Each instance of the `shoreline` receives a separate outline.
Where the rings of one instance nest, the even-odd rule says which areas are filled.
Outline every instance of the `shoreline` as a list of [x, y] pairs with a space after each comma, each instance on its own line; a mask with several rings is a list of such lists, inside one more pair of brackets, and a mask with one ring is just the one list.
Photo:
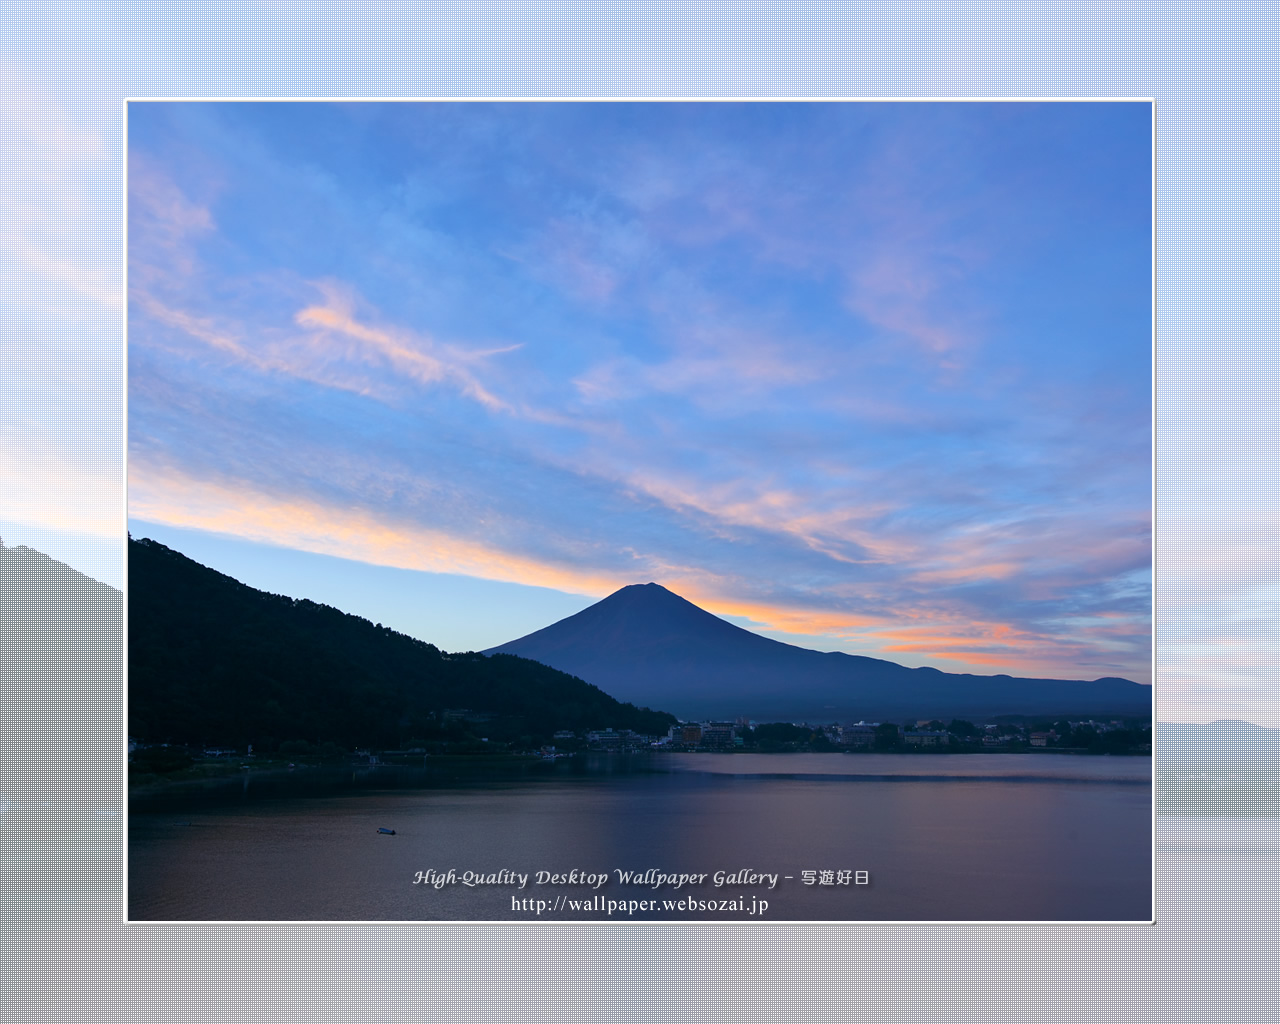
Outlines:
[[1116, 757], [1123, 760], [1152, 759], [1150, 753], [1104, 754], [1081, 749], [1033, 748], [1022, 750], [960, 750], [916, 749], [885, 751], [762, 751], [758, 750], [692, 751], [679, 750], [585, 751], [551, 760], [533, 754], [464, 754], [430, 755], [415, 763], [321, 763], [289, 762], [277, 758], [246, 764], [235, 759], [224, 762], [202, 762], [170, 775], [130, 772], [127, 787], [127, 803], [145, 811], [148, 805], [190, 800], [217, 802], [242, 798], [254, 785], [256, 798], [278, 791], [282, 798], [345, 792], [382, 781], [387, 789], [414, 788], [410, 780], [427, 782], [466, 767], [468, 776], [481, 775], [509, 776], [581, 764], [594, 757], [632, 759], [690, 754], [721, 755], [740, 754], [790, 757], [795, 755], [862, 756], [889, 756], [916, 759], [951, 757], [1032, 755], [1089, 758]]

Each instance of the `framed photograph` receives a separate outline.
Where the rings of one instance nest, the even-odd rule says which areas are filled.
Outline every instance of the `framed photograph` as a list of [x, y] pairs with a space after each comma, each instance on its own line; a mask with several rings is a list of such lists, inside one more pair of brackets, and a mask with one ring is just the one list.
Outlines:
[[1152, 921], [1153, 104], [1149, 101], [866, 101], [797, 102], [129, 101], [126, 112], [128, 341], [127, 916], [130, 922], [395, 922], [571, 924]]

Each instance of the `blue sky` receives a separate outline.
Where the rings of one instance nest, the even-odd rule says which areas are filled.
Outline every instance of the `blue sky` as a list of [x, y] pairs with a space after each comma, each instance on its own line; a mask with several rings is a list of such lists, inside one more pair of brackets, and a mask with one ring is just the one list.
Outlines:
[[1151, 119], [1147, 103], [525, 104], [131, 104], [129, 108], [129, 518], [134, 536], [153, 536], [258, 587], [329, 602], [454, 650], [490, 647], [563, 617], [626, 584], [653, 580], [740, 624], [793, 643], [963, 671], [1150, 680], [1151, 524]]

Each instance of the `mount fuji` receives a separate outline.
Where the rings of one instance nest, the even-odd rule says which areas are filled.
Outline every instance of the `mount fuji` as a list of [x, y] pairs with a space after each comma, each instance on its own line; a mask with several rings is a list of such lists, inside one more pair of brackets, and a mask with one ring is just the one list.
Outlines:
[[951, 674], [932, 668], [908, 668], [889, 661], [837, 652], [823, 653], [773, 640], [726, 622], [656, 583], [629, 585], [582, 611], [535, 632], [483, 652], [517, 654], [577, 676], [623, 701], [667, 710], [685, 718], [748, 716], [760, 720], [841, 721], [882, 718], [981, 718], [1001, 715], [1094, 717], [1148, 717], [1152, 714], [1151, 687], [1111, 676], [1088, 681]]

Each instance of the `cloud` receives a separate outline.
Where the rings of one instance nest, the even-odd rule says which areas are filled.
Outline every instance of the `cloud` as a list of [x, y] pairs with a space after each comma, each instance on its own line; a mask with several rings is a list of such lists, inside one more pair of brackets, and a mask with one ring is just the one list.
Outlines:
[[[0, 189], [0, 221], [5, 225], [0, 240], [0, 282], [7, 308], [50, 326], [69, 323], [84, 328], [86, 319], [119, 312], [122, 303], [116, 247], [119, 228], [119, 208], [103, 185], [118, 173], [115, 155], [102, 132], [78, 124], [63, 106], [17, 73], [0, 67], [0, 90], [5, 98], [5, 130], [0, 133], [0, 164], [4, 169], [5, 188]], [[68, 303], [68, 291], [81, 301]]]
[[512, 351], [519, 346], [512, 346], [482, 353], [439, 344], [425, 334], [392, 327], [376, 327], [358, 322], [352, 311], [353, 302], [346, 290], [331, 283], [317, 284], [328, 301], [323, 305], [307, 307], [296, 314], [295, 322], [301, 326], [315, 328], [323, 334], [335, 334], [360, 343], [345, 353], [355, 360], [367, 363], [385, 362], [399, 375], [427, 385], [445, 383], [492, 411], [509, 412], [513, 410], [508, 403], [494, 395], [481, 384], [470, 368], [489, 355]]
[[[1089, 642], [1081, 635], [1062, 636], [1027, 630], [1009, 623], [974, 621], [968, 615], [949, 613], [940, 608], [924, 608], [919, 613], [935, 620], [925, 625], [876, 631], [870, 634], [886, 642], [881, 648], [885, 653], [920, 655], [924, 663], [940, 658], [974, 667], [1001, 667], [1023, 675], [1050, 677], [1089, 678], [1115, 673], [1126, 665], [1130, 676], [1140, 682], [1147, 681], [1144, 666], [1133, 658], [1138, 651], [1127, 645], [1113, 652], [1113, 659], [1107, 663], [1107, 647]], [[1141, 641], [1141, 634], [1135, 631], [1134, 640]]]
[[959, 584], [996, 579], [1009, 579], [1023, 567], [1011, 562], [998, 563], [971, 564], [945, 569], [923, 570], [915, 572], [911, 577], [914, 582], [924, 584], [940, 583]]
[[377, 506], [280, 493], [240, 479], [200, 477], [148, 457], [135, 455], [130, 462], [129, 516], [171, 527], [203, 530], [267, 544], [380, 565], [437, 573], [450, 573], [548, 588], [600, 598], [647, 575], [717, 615], [745, 617], [758, 627], [798, 635], [820, 634], [862, 629], [883, 623], [875, 618], [826, 609], [743, 600], [734, 596], [737, 581], [700, 567], [665, 562], [648, 555], [635, 555], [636, 564], [623, 571], [598, 572], [575, 565], [522, 555], [451, 531], [426, 526]]
[[157, 236], [171, 244], [180, 239], [202, 235], [216, 229], [211, 210], [206, 206], [192, 201], [163, 169], [160, 165], [137, 150], [132, 150], [129, 159], [129, 224], [144, 232], [152, 241]]
[[779, 390], [814, 381], [820, 372], [765, 340], [737, 337], [734, 343], [713, 348], [691, 342], [683, 353], [650, 364], [629, 356], [598, 362], [571, 382], [578, 396], [587, 406], [596, 408], [618, 402], [638, 402], [658, 396], [677, 396], [698, 407], [715, 412], [737, 412], [759, 408], [762, 397]]
[[889, 275], [883, 262], [853, 275], [849, 304], [852, 310], [877, 327], [913, 339], [924, 350], [942, 359], [949, 356], [968, 339], [955, 324], [929, 308], [934, 300], [932, 287], [925, 284], [918, 269], [915, 274]]
[[800, 634], [873, 625], [875, 619], [818, 609], [772, 605], [734, 599], [732, 580], [698, 567], [662, 561], [647, 555], [635, 555], [636, 564], [623, 571], [601, 572], [562, 562], [527, 556], [444, 529], [432, 528], [377, 506], [268, 491], [263, 485], [228, 477], [200, 477], [147, 456], [134, 455], [130, 462], [129, 516], [177, 528], [204, 530], [284, 547], [387, 566], [439, 573], [452, 573], [555, 589], [599, 598], [636, 581], [639, 574], [648, 574], [716, 614], [745, 616], [768, 627]]
[[[249, 362], [266, 369], [271, 363], [261, 359], [246, 349], [228, 326], [219, 324], [213, 317], [203, 317], [170, 307], [143, 289], [132, 289], [131, 298], [136, 305], [134, 311], [140, 311], [155, 321], [173, 328], [194, 339], [243, 361]], [[156, 345], [156, 339], [144, 331], [130, 339], [143, 344]]]
[[99, 266], [87, 266], [83, 260], [63, 256], [33, 245], [19, 236], [14, 236], [6, 247], [20, 269], [24, 283], [25, 304], [38, 310], [38, 316], [64, 318], [73, 311], [68, 309], [66, 301], [68, 293], [117, 315], [122, 303], [118, 276]]
[[74, 438], [50, 437], [37, 431], [22, 429], [22, 424], [7, 424], [0, 431], [0, 479], [5, 481], [4, 495], [0, 502], [0, 519], [39, 529], [55, 530], [109, 539], [120, 539], [124, 525], [122, 461], [118, 446], [108, 443], [79, 447]]
[[130, 461], [129, 515], [171, 527], [204, 530], [274, 545], [380, 565], [439, 573], [452, 573], [551, 588], [602, 597], [631, 581], [527, 558], [442, 530], [430, 528], [382, 510], [349, 503], [329, 503], [313, 497], [270, 493], [260, 486], [239, 480], [198, 478], [181, 470], [136, 457]]
[[128, 195], [129, 259], [130, 287], [152, 289], [164, 287], [180, 290], [202, 270], [197, 249], [199, 243], [215, 233], [216, 225], [209, 207], [191, 200], [160, 165], [137, 151], [131, 151], [129, 159]]
[[[706, 607], [788, 635], [872, 654], [891, 643], [908, 659], [1025, 666], [1141, 660], [1141, 617], [1105, 623], [1089, 614], [1140, 610], [1149, 551], [1132, 440], [1128, 385], [1101, 393], [1082, 376], [1058, 376], [1059, 356], [985, 328], [986, 303], [1006, 312], [1004, 288], [1029, 276], [984, 250], [993, 195], [986, 166], [956, 187], [949, 142], [902, 145], [897, 113], [808, 107], [757, 122], [742, 108], [626, 108], [620, 128], [588, 107], [505, 109], [436, 109], [370, 108], [365, 150], [330, 163], [326, 139], [350, 126], [344, 112], [314, 104], [304, 114], [324, 134], [278, 147], [256, 108], [234, 105], [179, 125], [185, 145], [209, 147], [234, 202], [209, 204], [208, 171], [176, 164], [164, 176], [140, 163], [138, 218], [158, 267], [193, 271], [136, 279], [134, 413], [139, 482], [161, 465], [244, 494], [262, 514], [202, 510], [164, 490], [167, 515], [269, 533], [265, 508], [317, 546], [331, 520], [373, 559], [461, 571], [450, 550], [480, 574], [598, 594], [642, 578], [663, 582]], [[1069, 358], [1099, 372], [1111, 369], [1104, 329]], [[1024, 190], [995, 205], [1026, 204]]]
[[553, 219], [545, 228], [545, 235], [535, 244], [528, 247], [527, 255], [515, 256], [529, 272], [566, 292], [571, 298], [597, 304], [610, 300], [627, 274], [626, 231], [621, 224], [603, 222], [598, 214], [591, 217], [578, 216]]
[[105, 133], [79, 121], [61, 102], [15, 70], [0, 67], [0, 92], [4, 97], [4, 130], [0, 132], [0, 160], [5, 185], [0, 190], [0, 283], [5, 331], [3, 375], [0, 379], [0, 520], [98, 541], [118, 537], [122, 528], [121, 347], [119, 337], [120, 296], [118, 159]]
[[1089, 581], [1113, 578], [1151, 565], [1150, 524], [1145, 516], [1135, 521], [1116, 521], [1104, 516], [1089, 516], [1084, 509], [1068, 509], [1047, 513], [1032, 507], [1013, 515], [1006, 513], [1002, 521], [972, 525], [962, 522], [937, 534], [905, 577], [915, 585], [945, 584], [958, 587], [981, 582], [1002, 581], [1014, 582], [1028, 599], [1055, 601]]
[[651, 473], [635, 472], [623, 477], [624, 486], [655, 499], [676, 512], [696, 513], [723, 531], [743, 527], [784, 535], [829, 558], [851, 564], [885, 563], [902, 559], [915, 549], [911, 542], [897, 541], [869, 528], [858, 528], [854, 523], [881, 518], [891, 510], [886, 504], [846, 505], [823, 511], [816, 497], [740, 479], [720, 484], [690, 480], [678, 480]]
[[690, 592], [681, 594], [710, 611], [721, 616], [737, 616], [748, 620], [751, 628], [792, 635], [796, 637], [815, 638], [823, 636], [838, 638], [860, 637], [869, 628], [881, 626], [887, 621], [882, 617], [817, 607], [805, 607], [801, 605], [775, 604], [724, 597], [711, 593], [704, 594], [692, 587]]
[[135, 313], [130, 341], [141, 345], [166, 349], [171, 355], [190, 356], [189, 350], [168, 345], [149, 328], [148, 321], [170, 327], [243, 365], [308, 381], [324, 386], [388, 400], [402, 391], [406, 382], [421, 387], [446, 386], [493, 412], [513, 413], [513, 407], [483, 386], [473, 369], [490, 357], [516, 350], [516, 345], [476, 351], [437, 342], [421, 332], [360, 322], [352, 311], [354, 300], [346, 289], [332, 281], [318, 284], [326, 302], [296, 311], [292, 323], [309, 331], [302, 336], [278, 323], [243, 324], [233, 315], [203, 315], [176, 308], [142, 287], [131, 290]]

